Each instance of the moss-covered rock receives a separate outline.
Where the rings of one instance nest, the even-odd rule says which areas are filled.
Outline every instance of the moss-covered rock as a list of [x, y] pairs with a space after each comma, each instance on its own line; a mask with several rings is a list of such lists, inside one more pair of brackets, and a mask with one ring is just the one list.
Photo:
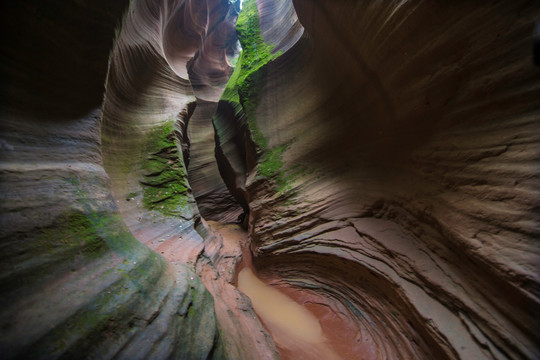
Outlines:
[[186, 170], [177, 147], [173, 127], [173, 122], [169, 121], [155, 128], [148, 134], [144, 149], [144, 159], [142, 165], [142, 179], [140, 182], [143, 188], [143, 205], [149, 210], [156, 210], [168, 216], [178, 215], [187, 204], [188, 198], [188, 187], [186, 179]]
[[242, 56], [237, 65], [241, 65], [241, 72], [236, 82], [241, 86], [248, 76], [270, 61], [280, 56], [282, 52], [272, 53], [276, 45], [266, 43], [261, 35], [257, 5], [255, 0], [244, 1], [242, 10], [239, 15], [236, 25], [237, 34], [242, 47]]
[[38, 246], [42, 247], [45, 252], [50, 253], [54, 253], [57, 249], [77, 251], [86, 256], [95, 257], [99, 257], [106, 248], [104, 240], [96, 233], [96, 227], [100, 224], [95, 224], [87, 215], [77, 212], [67, 212], [56, 220], [55, 226], [43, 229], [37, 232], [36, 242]]
[[282, 164], [281, 156], [286, 146], [282, 146], [268, 150], [268, 141], [257, 125], [255, 112], [258, 104], [260, 79], [265, 73], [264, 65], [280, 56], [282, 52], [273, 52], [275, 45], [266, 43], [261, 35], [257, 5], [256, 0], [247, 0], [243, 4], [236, 26], [238, 37], [242, 47], [236, 67], [222, 95], [221, 100], [241, 104], [246, 117], [251, 137], [256, 146], [261, 157], [258, 174], [265, 177], [271, 177], [278, 173]]

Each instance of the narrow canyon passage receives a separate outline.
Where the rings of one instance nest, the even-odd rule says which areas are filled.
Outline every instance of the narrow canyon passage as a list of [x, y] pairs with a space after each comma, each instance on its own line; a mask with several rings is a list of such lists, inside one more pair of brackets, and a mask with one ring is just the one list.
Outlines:
[[0, 61], [0, 359], [231, 360], [540, 360], [540, 245], [540, 32], [540, 2], [528, 0], [477, 2], [456, 1], [240, 0], [20, 0], [0, 2], [4, 34]]

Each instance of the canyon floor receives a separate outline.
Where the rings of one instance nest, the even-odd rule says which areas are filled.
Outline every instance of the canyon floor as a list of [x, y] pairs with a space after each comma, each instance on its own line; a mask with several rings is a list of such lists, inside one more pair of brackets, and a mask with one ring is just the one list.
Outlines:
[[[329, 306], [322, 297], [300, 288], [295, 288], [286, 285], [278, 279], [263, 275], [264, 280], [258, 277], [249, 248], [248, 232], [238, 224], [223, 224], [213, 221], [207, 223], [215, 233], [222, 238], [223, 249], [224, 253], [235, 253], [242, 252], [242, 258], [236, 267], [234, 276], [237, 288], [249, 297], [256, 313], [266, 329], [270, 332], [283, 360], [345, 360], [354, 359], [373, 360], [377, 359], [376, 352], [373, 347], [362, 343], [361, 335], [352, 322], [346, 320], [345, 314], [340, 314]], [[168, 249], [161, 253], [167, 258]]]

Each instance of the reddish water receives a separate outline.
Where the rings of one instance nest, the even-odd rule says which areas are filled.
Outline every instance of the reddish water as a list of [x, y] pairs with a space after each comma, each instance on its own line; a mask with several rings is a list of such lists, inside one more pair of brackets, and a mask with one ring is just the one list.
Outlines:
[[282, 358], [286, 359], [289, 353], [293, 359], [334, 360], [342, 359], [334, 350], [324, 335], [319, 321], [314, 314], [277, 289], [266, 284], [258, 278], [249, 267], [244, 267], [238, 275], [238, 288], [250, 298], [256, 312], [272, 335], [277, 347], [286, 350], [281, 352]]
[[[269, 286], [270, 280], [261, 281], [254, 272], [249, 251], [244, 251], [242, 265], [237, 275], [237, 287], [251, 299], [255, 311], [273, 338], [279, 351], [281, 360], [326, 360], [377, 359], [372, 343], [362, 337], [359, 329], [344, 312], [333, 309], [327, 304], [327, 300], [315, 293], [295, 288]], [[221, 234], [223, 241], [224, 250], [236, 248], [241, 245], [244, 249], [248, 248], [248, 235], [243, 229], [236, 225], [227, 225], [209, 222], [213, 229]]]

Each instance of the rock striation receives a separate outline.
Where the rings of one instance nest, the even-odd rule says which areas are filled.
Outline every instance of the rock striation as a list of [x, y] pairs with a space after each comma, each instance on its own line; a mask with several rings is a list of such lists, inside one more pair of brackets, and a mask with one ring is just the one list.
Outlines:
[[[27, 0], [0, 4], [6, 39], [1, 53], [0, 192], [0, 357], [4, 359], [50, 358], [255, 359], [299, 358], [277, 335], [276, 344], [254, 312], [250, 299], [235, 287], [238, 268], [252, 265], [255, 274], [317, 315], [332, 356], [339, 358], [390, 359], [534, 359], [539, 357], [539, 251], [540, 69], [532, 62], [533, 30], [540, 6], [530, 1], [471, 3], [317, 0], [158, 0], [105, 1], [101, 0]], [[230, 224], [243, 215], [247, 234]]]
[[[537, 324], [538, 312], [538, 165], [539, 69], [532, 64], [533, 24], [540, 7], [527, 1], [486, 5], [368, 2], [293, 1], [297, 15], [280, 20], [284, 23], [300, 22], [305, 29], [299, 38], [277, 30], [260, 32], [266, 41], [276, 44], [294, 42], [282, 54], [248, 75], [238, 90], [237, 101], [226, 95], [215, 119], [226, 183], [249, 207], [249, 229], [256, 269], [274, 284], [320, 295], [336, 315], [358, 325], [357, 341], [370, 344], [367, 358], [531, 359], [539, 356]], [[273, 23], [271, 10], [279, 2], [257, 1], [261, 25]]]
[[[216, 271], [205, 250], [205, 241], [220, 244], [203, 223], [187, 175], [183, 148], [177, 139], [186, 134], [181, 120], [189, 121], [199, 94], [210, 94], [225, 85], [230, 69], [226, 62], [230, 35], [222, 38], [224, 25], [234, 36], [234, 25], [227, 16], [232, 7], [220, 1], [197, 2], [133, 1], [111, 5], [98, 1], [56, 2], [49, 4], [31, 1], [2, 5], [5, 22], [15, 35], [2, 54], [2, 73], [6, 80], [2, 87], [1, 230], [2, 258], [0, 272], [2, 296], [0, 358], [183, 358], [187, 359], [226, 358], [275, 358], [275, 347], [250, 308], [228, 315], [237, 298], [247, 300], [226, 280], [210, 288], [213, 292], [228, 291], [233, 299], [226, 305], [214, 306], [214, 298], [201, 280], [202, 273]], [[187, 73], [217, 74], [193, 86]], [[235, 331], [250, 333], [241, 326], [263, 330], [243, 339]], [[197, 162], [197, 149], [191, 149], [192, 164]], [[208, 35], [211, 29], [219, 29], [219, 37]], [[85, 42], [86, 31], [94, 36], [91, 42]], [[211, 117], [207, 119], [207, 128], [212, 129]], [[34, 55], [30, 43], [38, 47]]]

